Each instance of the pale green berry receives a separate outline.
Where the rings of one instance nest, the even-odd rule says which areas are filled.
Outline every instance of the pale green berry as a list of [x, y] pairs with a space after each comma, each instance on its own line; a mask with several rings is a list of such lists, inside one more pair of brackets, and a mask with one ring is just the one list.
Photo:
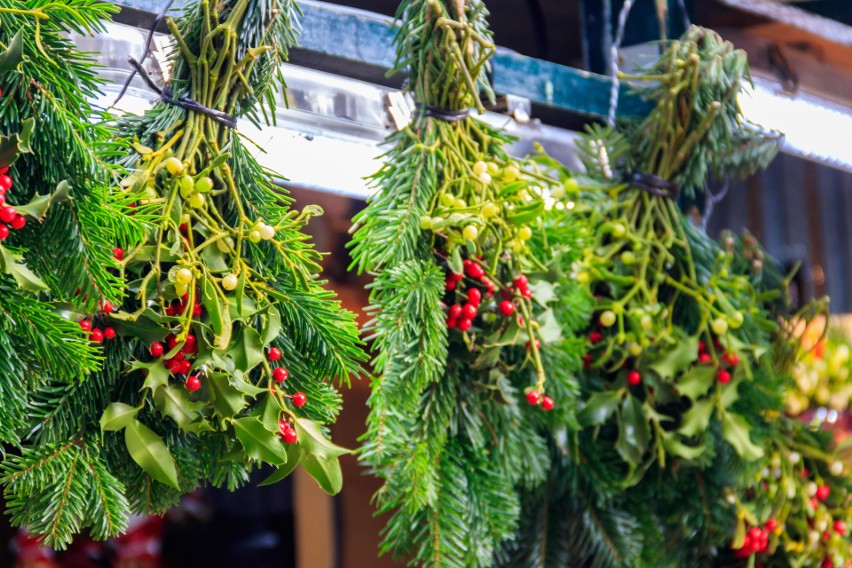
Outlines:
[[226, 237], [225, 239], [221, 239], [216, 241], [216, 245], [220, 252], [227, 253], [234, 248], [234, 240], [230, 237]]
[[483, 206], [482, 211], [482, 216], [487, 219], [495, 216], [499, 214], [500, 210], [499, 206], [494, 203], [489, 201]]
[[181, 268], [176, 272], [175, 277], [176, 282], [183, 284], [188, 284], [192, 281], [193, 277], [192, 272], [187, 268]]
[[260, 232], [260, 231], [255, 229], [255, 230], [250, 231], [248, 239], [253, 243], [257, 243], [261, 241], [262, 239]]
[[196, 180], [195, 185], [195, 189], [199, 192], [206, 193], [212, 190], [214, 183], [212, 179], [208, 177], [201, 177]]
[[503, 173], [503, 177], [505, 181], [510, 183], [518, 179], [520, 175], [520, 172], [516, 166], [512, 165], [509, 165], [504, 168]]
[[453, 207], [457, 209], [463, 209], [467, 207], [467, 203], [462, 199], [456, 199], [453, 204]]
[[272, 226], [264, 224], [259, 230], [262, 240], [270, 240], [274, 238], [275, 234], [275, 230]]
[[607, 310], [602, 313], [599, 319], [601, 325], [605, 327], [610, 327], [614, 325], [616, 321], [616, 315], [612, 310]]
[[476, 239], [479, 233], [477, 227], [473, 225], [467, 225], [463, 230], [463, 237], [471, 241]]
[[189, 197], [188, 202], [191, 207], [196, 208], [200, 208], [204, 206], [205, 200], [204, 196], [200, 193], [194, 193]]
[[711, 328], [714, 334], [718, 336], [724, 335], [728, 330], [728, 322], [724, 319], [720, 317], [713, 320], [711, 324]]
[[423, 215], [420, 219], [420, 228], [424, 230], [427, 230], [431, 228], [431, 224], [432, 218], [427, 215]]
[[431, 227], [434, 229], [440, 228], [440, 224], [441, 226], [445, 221], [446, 220], [442, 217], [440, 216], [436, 216], [431, 219]]
[[478, 175], [478, 177], [481, 183], [485, 185], [490, 185], [492, 181], [492, 179], [491, 175], [486, 172], [482, 172], [484, 173]]
[[170, 175], [175, 176], [183, 173], [184, 169], [183, 163], [178, 158], [174, 157], [169, 157], [164, 163], [165, 168], [166, 168]]
[[740, 328], [744, 322], [744, 317], [741, 311], [736, 311], [728, 316], [727, 320], [730, 328], [735, 330]]
[[532, 236], [532, 231], [529, 227], [525, 226], [519, 229], [517, 234], [517, 238], [523, 241], [529, 240]]
[[185, 199], [189, 197], [193, 193], [194, 189], [194, 182], [191, 176], [185, 176], [180, 179], [180, 192], [181, 196]]
[[621, 223], [615, 223], [612, 229], [612, 233], [614, 237], [619, 238], [624, 236], [626, 232], [625, 226]]
[[499, 167], [496, 163], [492, 162], [489, 162], [486, 164], [487, 168], [487, 172], [492, 176], [494, 176], [499, 173]]
[[647, 330], [651, 329], [653, 323], [653, 319], [648, 315], [643, 315], [640, 319], [640, 325], [642, 329], [647, 331]]
[[630, 251], [624, 251], [621, 255], [621, 259], [624, 264], [633, 264], [636, 260], [634, 253]]
[[237, 276], [232, 273], [225, 276], [222, 280], [222, 285], [225, 290], [231, 291], [235, 290], [238, 284], [238, 280]]
[[451, 194], [446, 193], [441, 195], [440, 200], [441, 204], [445, 207], [449, 208], [453, 206], [455, 202], [455, 197]]
[[642, 351], [642, 346], [637, 343], [634, 342], [629, 345], [629, 352], [631, 356], [636, 357], [640, 355]]
[[475, 176], [480, 176], [488, 171], [488, 165], [483, 161], [476, 161], [473, 166], [473, 172]]

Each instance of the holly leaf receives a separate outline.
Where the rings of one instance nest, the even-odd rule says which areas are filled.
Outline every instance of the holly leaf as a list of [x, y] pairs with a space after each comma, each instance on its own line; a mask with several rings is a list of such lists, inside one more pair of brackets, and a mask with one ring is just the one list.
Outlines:
[[341, 467], [337, 458], [325, 458], [305, 452], [303, 448], [300, 462], [302, 466], [317, 482], [320, 487], [328, 494], [333, 495], [339, 493], [342, 488], [343, 481]]
[[741, 416], [730, 412], [725, 412], [722, 418], [722, 432], [723, 438], [731, 444], [742, 459], [751, 461], [761, 458], [764, 454], [763, 449], [751, 441], [750, 434], [750, 427], [747, 421]]
[[234, 361], [236, 368], [246, 374], [263, 361], [264, 357], [261, 337], [255, 329], [251, 327], [242, 327], [237, 333], [233, 343], [229, 350], [229, 354]]
[[143, 362], [136, 360], [131, 364], [131, 370], [137, 370], [142, 369], [147, 370], [147, 375], [141, 389], [148, 389], [153, 392], [168, 384], [170, 374], [169, 370], [165, 368], [162, 358], [157, 359], [149, 362]]
[[585, 405], [578, 413], [577, 418], [581, 425], [585, 427], [604, 424], [618, 407], [622, 394], [618, 391], [602, 391], [592, 394], [587, 400]]
[[245, 380], [244, 375], [239, 371], [234, 371], [234, 372], [231, 378], [231, 384], [241, 392], [253, 398], [262, 393], [266, 392], [266, 389], [260, 388]]
[[334, 444], [323, 435], [321, 431], [318, 423], [307, 419], [302, 419], [296, 418], [295, 424], [300, 444], [304, 452], [317, 456], [329, 459], [334, 458], [351, 452], [350, 451]]
[[119, 335], [123, 337], [128, 336], [138, 337], [144, 344], [150, 346], [153, 342], [162, 341], [167, 328], [150, 317], [158, 315], [149, 308], [143, 311], [141, 315], [137, 315], [118, 312], [112, 315], [110, 320]]
[[696, 360], [698, 353], [698, 339], [692, 335], [675, 343], [674, 347], [668, 351], [660, 354], [648, 367], [659, 375], [662, 379], [670, 379], [676, 376], [685, 370]]
[[636, 468], [640, 464], [650, 442], [651, 436], [648, 420], [643, 410], [643, 404], [632, 396], [627, 396], [624, 400], [618, 417], [619, 435], [615, 446], [621, 458]]
[[447, 260], [450, 270], [455, 274], [464, 274], [463, 262], [460, 249], [457, 247], [455, 247]]
[[714, 401], [709, 399], [699, 401], [695, 402], [691, 408], [683, 414], [681, 425], [678, 431], [684, 436], [691, 437], [696, 435], [706, 430], [709, 424], [714, 408]]
[[687, 445], [680, 441], [677, 434], [673, 432], [663, 432], [661, 436], [663, 445], [665, 449], [669, 454], [688, 460], [692, 461], [703, 455], [706, 449], [703, 443], [695, 447]]
[[25, 205], [14, 207], [20, 213], [24, 213], [36, 219], [42, 219], [47, 212], [51, 204], [65, 202], [69, 200], [69, 195], [71, 187], [67, 180], [62, 180], [57, 186], [53, 193], [43, 195], [35, 194], [31, 200]]
[[727, 409], [736, 402], [739, 398], [738, 388], [742, 381], [742, 377], [740, 373], [736, 372], [733, 380], [726, 385], [722, 385], [722, 393], [720, 399], [720, 404], [722, 408]]
[[126, 427], [135, 417], [139, 410], [139, 408], [118, 402], [113, 402], [104, 411], [100, 419], [100, 426], [103, 431], [117, 431]]
[[548, 309], [536, 318], [539, 324], [538, 334], [543, 344], [555, 343], [562, 339], [562, 329], [554, 314], [552, 309]]
[[676, 386], [679, 393], [693, 401], [706, 394], [715, 381], [716, 373], [716, 369], [711, 366], [693, 366], [686, 374], [677, 381]]
[[19, 29], [12, 39], [9, 43], [7, 49], [0, 53], [0, 71], [6, 72], [15, 70], [24, 57], [23, 48], [23, 29]]
[[273, 305], [269, 307], [266, 315], [261, 336], [261, 342], [263, 346], [269, 345], [280, 333], [282, 329], [282, 324], [279, 310]]
[[541, 305], [546, 305], [552, 302], [556, 297], [555, 288], [555, 284], [544, 280], [530, 281], [529, 286], [533, 294], [533, 298]]
[[179, 490], [177, 475], [174, 461], [167, 447], [160, 436], [147, 427], [136, 420], [131, 420], [125, 428], [125, 443], [132, 458], [146, 473], [156, 480]]
[[287, 461], [287, 454], [282, 441], [278, 436], [265, 428], [258, 418], [254, 417], [239, 418], [232, 421], [236, 435], [245, 450], [246, 454], [258, 461], [266, 462], [275, 465], [284, 465]]
[[6, 167], [12, 165], [22, 153], [32, 153], [29, 143], [34, 128], [35, 122], [33, 118], [29, 118], [22, 121], [21, 126], [21, 132], [10, 136], [6, 136], [0, 135], [0, 167]]
[[279, 430], [279, 423], [281, 412], [281, 408], [274, 396], [268, 395], [262, 405], [262, 413], [260, 417], [262, 423], [265, 428], [273, 433], [277, 433]]
[[244, 409], [248, 404], [242, 392], [231, 384], [229, 374], [212, 372], [208, 374], [208, 382], [213, 398], [213, 402], [214, 408], [219, 415], [230, 418], [234, 416]]
[[154, 392], [154, 405], [162, 414], [173, 419], [180, 428], [186, 430], [200, 415], [200, 411], [204, 406], [204, 402], [195, 402], [190, 399], [189, 394], [185, 389], [171, 385], [165, 385]]
[[0, 269], [4, 273], [12, 276], [20, 288], [26, 291], [35, 292], [45, 291], [49, 289], [42, 279], [33, 272], [24, 264], [18, 262], [18, 258], [14, 255], [4, 246], [0, 245]]
[[259, 486], [265, 486], [274, 484], [288, 477], [300, 462], [301, 455], [299, 445], [297, 444], [286, 444], [287, 460], [286, 464], [277, 467], [275, 472], [257, 485]]

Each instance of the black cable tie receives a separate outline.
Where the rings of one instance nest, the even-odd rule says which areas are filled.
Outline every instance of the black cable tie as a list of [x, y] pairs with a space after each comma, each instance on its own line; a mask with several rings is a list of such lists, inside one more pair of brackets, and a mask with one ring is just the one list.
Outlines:
[[466, 119], [476, 110], [472, 108], [457, 110], [445, 109], [432, 105], [417, 103], [414, 107], [420, 111], [426, 116], [430, 116], [446, 122], [457, 122]]
[[656, 196], [668, 198], [677, 201], [679, 198], [682, 187], [681, 184], [672, 182], [655, 175], [642, 172], [634, 172], [628, 176], [626, 180], [629, 185], [635, 188]]
[[160, 96], [160, 99], [168, 104], [179, 106], [187, 110], [205, 115], [218, 122], [234, 130], [237, 126], [237, 121], [235, 117], [224, 112], [209, 108], [188, 97], [182, 96], [178, 98], [174, 98], [169, 87], [161, 88], [155, 84], [143, 67], [135, 58], [131, 57], [128, 60], [133, 67], [149, 88]]

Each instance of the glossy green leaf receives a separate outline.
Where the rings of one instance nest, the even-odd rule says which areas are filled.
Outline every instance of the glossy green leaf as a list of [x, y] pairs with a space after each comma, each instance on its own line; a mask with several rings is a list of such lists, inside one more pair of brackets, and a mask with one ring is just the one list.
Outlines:
[[328, 494], [333, 495], [339, 493], [342, 488], [343, 481], [341, 468], [337, 458], [332, 458], [326, 459], [313, 454], [307, 453], [303, 449], [300, 462], [302, 467], [314, 478], [322, 489]]
[[585, 427], [595, 425], [600, 425], [606, 422], [613, 412], [617, 409], [623, 395], [618, 391], [601, 391], [593, 394], [589, 397], [584, 406], [578, 413], [577, 417], [581, 425]]
[[276, 433], [279, 431], [279, 422], [281, 414], [281, 408], [275, 396], [267, 395], [262, 405], [261, 421], [264, 427], [271, 432]]
[[263, 346], [260, 335], [254, 328], [248, 327], [242, 327], [235, 336], [232, 346], [229, 350], [230, 355], [234, 361], [236, 368], [244, 373], [247, 373], [264, 360]]
[[57, 185], [53, 193], [43, 195], [35, 194], [27, 204], [14, 207], [19, 213], [28, 215], [37, 219], [42, 219], [47, 212], [50, 206], [54, 203], [61, 203], [67, 201], [70, 191], [70, 184], [64, 180]]
[[742, 376], [738, 372], [734, 374], [734, 379], [726, 385], [721, 385], [721, 391], [720, 404], [722, 408], [727, 409], [739, 399], [739, 395], [738, 388], [742, 381]]
[[539, 325], [538, 336], [543, 344], [556, 343], [562, 339], [562, 327], [556, 319], [552, 309], [548, 309], [536, 318]]
[[759, 446], [753, 443], [750, 437], [750, 427], [747, 421], [741, 416], [730, 412], [725, 412], [722, 418], [722, 432], [723, 438], [731, 444], [742, 459], [747, 460], [756, 460], [764, 455], [763, 449]]
[[254, 417], [239, 418], [232, 421], [236, 435], [245, 450], [246, 454], [256, 460], [276, 465], [281, 465], [287, 462], [287, 454], [283, 443], [279, 436], [267, 430], [258, 418]]
[[267, 486], [278, 482], [288, 477], [300, 462], [300, 448], [298, 444], [286, 444], [287, 460], [286, 464], [277, 467], [275, 472], [258, 484], [258, 486]]
[[169, 370], [165, 368], [162, 358], [157, 359], [149, 362], [133, 361], [131, 368], [133, 370], [143, 369], [147, 371], [147, 375], [142, 386], [143, 389], [148, 389], [154, 392], [160, 388], [168, 384], [170, 374]]
[[693, 367], [678, 380], [676, 384], [678, 392], [682, 395], [694, 401], [706, 394], [716, 380], [716, 369], [711, 366], [700, 366], [698, 365]]
[[[16, 70], [18, 65], [23, 59], [24, 55], [23, 50], [23, 29], [19, 29], [15, 34], [5, 50], [0, 55], [0, 71], [5, 72]], [[9, 165], [1, 162], [0, 165]]]
[[126, 427], [135, 417], [139, 410], [139, 408], [118, 402], [113, 402], [105, 409], [100, 419], [100, 425], [102, 430], [107, 431], [117, 431]]
[[245, 399], [244, 393], [231, 384], [230, 377], [228, 374], [216, 372], [208, 373], [207, 380], [212, 395], [214, 408], [219, 416], [229, 417], [233, 417], [245, 408], [248, 403]]
[[232, 329], [232, 325], [230, 313], [223, 300], [217, 292], [217, 286], [206, 273], [202, 278], [201, 287], [201, 297], [202, 303], [208, 315], [210, 323], [215, 335], [213, 343], [214, 348], [222, 350], [226, 349], [231, 339]]
[[351, 452], [351, 451], [336, 445], [324, 436], [320, 429], [319, 424], [313, 421], [305, 419], [296, 419], [295, 422], [299, 442], [303, 450], [308, 453], [325, 458], [334, 458]]
[[698, 354], [698, 340], [694, 335], [680, 340], [670, 349], [661, 353], [653, 362], [648, 365], [650, 369], [657, 373], [662, 379], [670, 379], [676, 376], [685, 370], [696, 361]]
[[264, 317], [264, 322], [261, 337], [261, 342], [264, 347], [268, 345], [282, 332], [282, 325], [280, 313], [278, 309], [275, 305], [271, 305]]
[[182, 387], [169, 384], [156, 390], [153, 397], [155, 407], [165, 416], [172, 418], [179, 427], [186, 430], [190, 424], [197, 420], [200, 416], [200, 411], [204, 407], [204, 403], [200, 402], [196, 402], [191, 399], [189, 392]]
[[448, 264], [451, 271], [456, 274], [463, 274], [463, 262], [460, 249], [457, 246], [450, 255], [448, 259]]
[[33, 272], [24, 264], [18, 262], [19, 259], [14, 255], [5, 247], [0, 244], [0, 268], [4, 273], [12, 276], [20, 288], [26, 291], [35, 292], [45, 291], [49, 289], [42, 279]]
[[125, 442], [132, 459], [147, 473], [154, 479], [177, 489], [179, 486], [174, 461], [162, 438], [146, 426], [135, 420], [131, 420], [125, 428]]
[[643, 410], [643, 404], [633, 396], [627, 396], [622, 404], [621, 411], [618, 416], [619, 434], [615, 448], [624, 460], [635, 467], [639, 466], [650, 442], [651, 433], [647, 417]]
[[665, 449], [669, 454], [688, 460], [695, 460], [705, 453], [706, 448], [703, 444], [695, 447], [684, 444], [679, 438], [677, 433], [667, 432], [661, 435], [662, 442]]
[[692, 437], [706, 430], [708, 426], [713, 413], [714, 405], [714, 401], [710, 399], [706, 399], [695, 402], [691, 408], [683, 414], [682, 418], [681, 425], [678, 431], [683, 435], [687, 437]]

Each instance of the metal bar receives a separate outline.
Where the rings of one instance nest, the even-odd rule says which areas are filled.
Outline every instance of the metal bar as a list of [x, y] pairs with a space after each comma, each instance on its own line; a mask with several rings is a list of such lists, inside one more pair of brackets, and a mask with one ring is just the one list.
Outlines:
[[[347, 75], [358, 79], [380, 81], [378, 75], [391, 67], [395, 58], [393, 39], [395, 27], [392, 19], [378, 14], [328, 3], [309, 0], [299, 2], [304, 15], [301, 19], [302, 31], [294, 59], [299, 64]], [[499, 93], [514, 95], [530, 99], [537, 107], [595, 118], [605, 117], [608, 110], [610, 81], [607, 77], [521, 55], [510, 50], [499, 48], [492, 60], [494, 90]], [[118, 20], [142, 27], [146, 19], [139, 11], [149, 14], [161, 10], [166, 0], [121, 0], [118, 4], [136, 9]], [[624, 116], [643, 116], [650, 107], [643, 101], [625, 89], [619, 111]], [[179, 0], [175, 4], [178, 8], [183, 2]]]

